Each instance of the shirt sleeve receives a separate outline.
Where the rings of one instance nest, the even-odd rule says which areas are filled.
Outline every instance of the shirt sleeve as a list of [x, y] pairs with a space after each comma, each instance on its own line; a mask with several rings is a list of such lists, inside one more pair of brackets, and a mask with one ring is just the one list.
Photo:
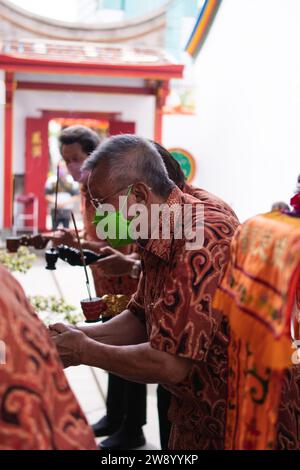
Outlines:
[[155, 349], [196, 361], [205, 361], [221, 322], [220, 314], [212, 309], [213, 296], [219, 282], [220, 272], [213, 264], [211, 253], [206, 248], [199, 251], [187, 251], [175, 260], [166, 280], [160, 297], [153, 305], [151, 314], [151, 327], [150, 340], [151, 346]]
[[76, 196], [80, 194], [80, 187], [78, 183], [77, 182], [73, 182], [70, 192], [71, 196]]
[[53, 179], [48, 178], [45, 185], [45, 195], [53, 195], [55, 192], [55, 184], [53, 183]]

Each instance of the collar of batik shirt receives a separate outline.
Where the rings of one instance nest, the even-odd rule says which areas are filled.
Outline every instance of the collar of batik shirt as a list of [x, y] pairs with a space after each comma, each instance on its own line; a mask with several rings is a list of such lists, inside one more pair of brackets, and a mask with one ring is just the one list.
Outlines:
[[[174, 240], [175, 222], [177, 217], [182, 210], [183, 206], [183, 194], [181, 190], [176, 186], [171, 192], [165, 204], [170, 207], [176, 205], [174, 212], [171, 212], [170, 231], [170, 237], [166, 239], [149, 239], [143, 247], [143, 244], [138, 242], [138, 246], [142, 252], [145, 251], [151, 253], [165, 261], [169, 261], [172, 248]], [[159, 232], [161, 235], [162, 229], [163, 219], [163, 215], [161, 212], [159, 219]]]

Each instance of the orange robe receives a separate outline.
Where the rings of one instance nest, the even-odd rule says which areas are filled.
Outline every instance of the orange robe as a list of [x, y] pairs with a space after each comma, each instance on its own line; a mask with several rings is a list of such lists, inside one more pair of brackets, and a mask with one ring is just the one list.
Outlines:
[[66, 380], [59, 357], [47, 330], [33, 311], [27, 300], [21, 287], [17, 282], [4, 268], [0, 266], [0, 383], [0, 450], [92, 450], [97, 448], [92, 432], [80, 407]]
[[300, 402], [299, 395], [299, 365], [292, 367], [292, 356], [294, 352], [290, 331], [291, 315], [295, 300], [297, 289], [300, 285], [300, 220], [275, 212], [254, 217], [242, 225], [237, 231], [232, 244], [230, 261], [214, 300], [214, 307], [229, 318], [230, 330], [227, 418], [226, 429], [226, 450], [300, 449], [299, 417]]

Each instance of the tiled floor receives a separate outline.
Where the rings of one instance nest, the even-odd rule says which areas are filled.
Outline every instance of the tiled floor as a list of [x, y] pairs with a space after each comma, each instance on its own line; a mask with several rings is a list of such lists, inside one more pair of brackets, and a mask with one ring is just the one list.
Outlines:
[[[86, 297], [86, 290], [84, 273], [82, 268], [72, 267], [61, 261], [58, 262], [56, 271], [52, 272], [45, 270], [45, 264], [43, 258], [39, 257], [30, 271], [26, 274], [16, 274], [17, 278], [22, 285], [27, 295], [53, 295], [58, 296], [62, 295], [66, 301], [79, 308], [81, 299]], [[66, 374], [70, 384], [82, 407], [90, 423], [96, 422], [105, 412], [105, 398], [107, 386], [107, 374], [103, 370], [90, 368], [85, 366], [81, 366], [67, 369]], [[147, 406], [147, 424], [144, 428], [147, 441], [146, 446], [142, 449], [160, 449], [159, 438], [158, 422], [156, 402], [156, 385], [148, 385]]]

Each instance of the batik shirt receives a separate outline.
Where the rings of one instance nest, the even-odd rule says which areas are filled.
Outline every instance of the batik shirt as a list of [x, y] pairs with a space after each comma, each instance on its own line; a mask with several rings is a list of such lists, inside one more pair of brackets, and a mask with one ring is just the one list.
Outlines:
[[[145, 246], [139, 246], [142, 263], [142, 272], [137, 293], [133, 297], [129, 305], [130, 310], [145, 323], [150, 344], [154, 349], [191, 360], [192, 366], [188, 375], [184, 381], [174, 386], [167, 387], [172, 394], [172, 402], [169, 414], [169, 418], [173, 425], [169, 445], [170, 449], [184, 449], [219, 448], [223, 447], [227, 390], [227, 347], [228, 343], [227, 326], [224, 318], [212, 309], [212, 298], [229, 259], [229, 246], [238, 222], [232, 211], [218, 199], [203, 191], [204, 221], [204, 242], [202, 248], [187, 251], [185, 239], [174, 239], [174, 224], [171, 224], [171, 237], [166, 240], [149, 240]], [[194, 207], [201, 202], [189, 194], [184, 194], [176, 186], [170, 195], [167, 202], [168, 206], [190, 204]]]
[[26, 298], [22, 289], [18, 283], [4, 268], [0, 266], [0, 426], [0, 450], [75, 450], [96, 449], [93, 434], [77, 401], [66, 380], [58, 354], [48, 332], [33, 311]]

